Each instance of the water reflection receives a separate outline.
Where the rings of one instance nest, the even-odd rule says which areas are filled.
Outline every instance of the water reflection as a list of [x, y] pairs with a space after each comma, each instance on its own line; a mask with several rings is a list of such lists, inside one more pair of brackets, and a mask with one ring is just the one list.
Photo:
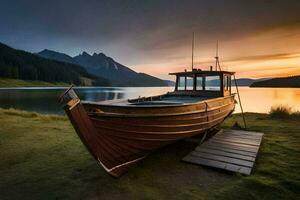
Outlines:
[[80, 98], [85, 100], [88, 101], [96, 101], [111, 100], [124, 98], [124, 89], [110, 88], [92, 88], [88, 89], [82, 88], [79, 88], [75, 89], [76, 92]]
[[[64, 112], [58, 102], [58, 98], [65, 88], [20, 88], [18, 89], [0, 89], [0, 107], [7, 108], [13, 107], [14, 108], [38, 112], [42, 113], [61, 114]], [[262, 112], [264, 113], [269, 112], [271, 106], [278, 105], [286, 105], [291, 107], [295, 110], [300, 110], [300, 88], [258, 88], [240, 87], [240, 92], [244, 110], [247, 112]], [[82, 87], [80, 88], [75, 88], [76, 92], [81, 99], [89, 101], [99, 101], [117, 99], [128, 99], [135, 98], [139, 96], [149, 96], [163, 94], [174, 89], [170, 87], [126, 87], [122, 88], [110, 87]], [[236, 112], [240, 112], [239, 106], [236, 106]]]
[[[58, 101], [60, 94], [67, 88], [20, 88], [16, 89], [0, 89], [0, 107], [5, 108], [13, 108], [25, 110], [34, 111], [42, 113], [57, 114], [63, 114], [62, 108]], [[164, 93], [172, 89], [168, 87], [164, 87], [156, 88], [158, 87], [140, 88], [125, 88], [103, 87], [78, 87], [80, 88], [75, 88], [75, 90], [80, 99], [88, 101], [100, 101], [118, 99], [122, 99], [135, 98], [139, 96], [143, 96], [156, 95]]]
[[[265, 113], [269, 112], [271, 107], [273, 106], [277, 106], [282, 105], [291, 107], [294, 111], [300, 111], [300, 88], [258, 88], [240, 87], [239, 90], [240, 90], [241, 98], [244, 110], [247, 112], [258, 112]], [[240, 109], [238, 105], [236, 108], [236, 112], [240, 112]]]

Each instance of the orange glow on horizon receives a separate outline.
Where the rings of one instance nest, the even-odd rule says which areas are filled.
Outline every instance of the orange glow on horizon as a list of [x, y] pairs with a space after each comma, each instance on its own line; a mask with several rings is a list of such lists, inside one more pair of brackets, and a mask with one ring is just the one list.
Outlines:
[[[233, 71], [237, 72], [237, 78], [263, 78], [282, 77], [296, 75], [300, 75], [300, 54], [291, 54], [279, 58], [275, 57], [271, 59], [259, 60], [250, 60], [228, 61], [220, 62], [223, 70]], [[191, 66], [185, 66], [184, 64], [176, 65], [176, 63], [171, 64], [163, 63], [158, 63], [156, 64], [143, 65], [143, 72], [167, 79], [172, 78], [167, 74], [171, 72], [182, 71], [185, 69], [190, 70]], [[213, 60], [210, 62], [196, 63], [194, 68], [199, 68], [203, 70], [209, 70], [209, 66], [213, 65], [213, 69], [215, 68]], [[163, 72], [166, 75], [161, 76]], [[171, 67], [164, 67], [169, 66]]]
[[[220, 41], [220, 62], [224, 70], [235, 71], [238, 78], [263, 78], [280, 77], [296, 75], [300, 75], [300, 23], [292, 25], [278, 27], [261, 32], [249, 34], [249, 36], [232, 40]], [[150, 74], [165, 79], [173, 79], [168, 74], [169, 72], [180, 71], [191, 68], [191, 50], [187, 43], [177, 47], [174, 43], [174, 46], [170, 46], [167, 48], [158, 49], [150, 52], [152, 59], [146, 60], [146, 63], [140, 63], [133, 66], [134, 70]], [[214, 66], [215, 41], [203, 42], [198, 42], [196, 37], [195, 57], [194, 55], [195, 65], [194, 63], [195, 68], [208, 69], [210, 65]]]

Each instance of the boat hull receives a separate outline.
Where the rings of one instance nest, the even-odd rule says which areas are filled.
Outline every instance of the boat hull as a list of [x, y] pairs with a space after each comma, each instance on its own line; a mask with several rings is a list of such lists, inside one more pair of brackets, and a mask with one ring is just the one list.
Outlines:
[[65, 110], [77, 133], [82, 141], [93, 156], [106, 171], [113, 176], [117, 177], [127, 172], [129, 168], [155, 150], [178, 140], [202, 134], [223, 122], [233, 111], [235, 106], [234, 95], [227, 97], [222, 97], [208, 100], [186, 105], [155, 107], [131, 107], [121, 106], [103, 105], [80, 102], [72, 105], [65, 106]]

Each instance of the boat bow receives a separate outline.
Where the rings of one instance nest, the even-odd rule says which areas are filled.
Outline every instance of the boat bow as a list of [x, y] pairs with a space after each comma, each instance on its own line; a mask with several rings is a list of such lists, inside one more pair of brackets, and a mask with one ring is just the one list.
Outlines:
[[60, 102], [64, 105], [64, 109], [77, 133], [83, 143], [86, 147], [90, 153], [107, 172], [112, 176], [117, 177], [128, 171], [129, 167], [133, 165], [140, 160], [144, 158], [146, 154], [135, 153], [129, 152], [123, 149], [121, 144], [118, 148], [114, 141], [106, 136], [105, 134], [101, 134], [101, 131], [97, 130], [92, 122], [80, 100], [71, 86], [62, 94], [60, 98]]

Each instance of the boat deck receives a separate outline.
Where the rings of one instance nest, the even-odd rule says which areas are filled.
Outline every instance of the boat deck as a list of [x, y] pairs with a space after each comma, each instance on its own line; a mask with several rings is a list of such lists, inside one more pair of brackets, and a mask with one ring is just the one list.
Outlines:
[[221, 130], [214, 136], [207, 141], [203, 143], [196, 147], [196, 149], [183, 158], [183, 161], [188, 162], [194, 164], [201, 165], [218, 168], [243, 174], [250, 175], [255, 162], [256, 157], [262, 140], [263, 133], [235, 130]]
[[166, 105], [171, 104], [169, 105], [179, 104], [194, 103], [208, 99], [210, 98], [206, 97], [199, 97], [181, 96], [167, 96], [165, 97], [160, 98], [162, 99], [154, 100], [149, 100], [138, 102], [131, 103], [129, 102], [128, 101], [129, 105]]
[[[152, 106], [150, 107], [161, 106], [168, 106], [181, 105], [195, 103], [213, 98], [214, 97], [199, 96], [201, 97], [189, 96], [162, 96], [161, 98], [155, 99], [151, 99], [147, 98], [146, 100], [142, 98], [138, 99], [130, 100], [126, 99], [110, 100], [98, 102], [95, 104], [104, 105], [123, 106], [136, 106], [145, 107]], [[86, 103], [91, 103], [93, 102], [83, 101]]]

